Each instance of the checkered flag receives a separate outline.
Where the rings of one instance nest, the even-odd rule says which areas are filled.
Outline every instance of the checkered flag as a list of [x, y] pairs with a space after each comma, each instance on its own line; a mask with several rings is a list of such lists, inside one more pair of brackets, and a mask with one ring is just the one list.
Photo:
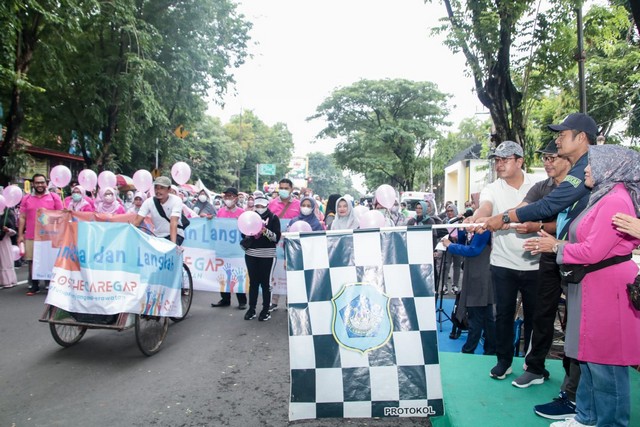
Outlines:
[[357, 418], [411, 416], [415, 417], [442, 416], [444, 412], [436, 328], [432, 237], [430, 227], [398, 227], [386, 229], [291, 234], [285, 241], [287, 268], [290, 364], [291, 374], [290, 420], [332, 417]]

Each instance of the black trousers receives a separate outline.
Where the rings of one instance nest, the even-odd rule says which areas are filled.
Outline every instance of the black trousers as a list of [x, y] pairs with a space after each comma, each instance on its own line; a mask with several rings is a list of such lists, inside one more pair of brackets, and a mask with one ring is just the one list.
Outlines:
[[250, 279], [249, 298], [249, 305], [250, 309], [255, 309], [257, 304], [259, 289], [262, 288], [262, 302], [263, 310], [268, 310], [271, 302], [270, 279], [275, 262], [275, 258], [262, 258], [245, 255], [245, 261]]
[[491, 265], [492, 282], [495, 288], [496, 308], [496, 352], [498, 363], [506, 367], [511, 366], [515, 351], [514, 340], [514, 321], [518, 291], [521, 292], [524, 317], [525, 354], [526, 353], [531, 334], [533, 314], [535, 310], [535, 302], [538, 285], [538, 270], [525, 271], [506, 268]]
[[545, 363], [545, 359], [552, 345], [554, 333], [554, 325], [560, 296], [562, 292], [561, 281], [558, 264], [556, 262], [556, 254], [542, 253], [540, 259], [540, 264], [538, 278], [538, 291], [533, 319], [531, 343], [529, 351], [525, 358], [527, 366], [527, 371], [539, 375], [544, 374]]
[[464, 353], [474, 353], [484, 331], [485, 335], [484, 350], [484, 355], [495, 355], [496, 351], [496, 337], [494, 313], [494, 307], [491, 303], [490, 305], [478, 307], [467, 307], [468, 319], [468, 332], [467, 339], [461, 350]]
[[[247, 301], [247, 299], [246, 294], [242, 293], [236, 293], [237, 298], [239, 305], [246, 305]], [[221, 295], [221, 299], [222, 301], [230, 303], [231, 299], [231, 293], [227, 292], [221, 292], [220, 295]]]

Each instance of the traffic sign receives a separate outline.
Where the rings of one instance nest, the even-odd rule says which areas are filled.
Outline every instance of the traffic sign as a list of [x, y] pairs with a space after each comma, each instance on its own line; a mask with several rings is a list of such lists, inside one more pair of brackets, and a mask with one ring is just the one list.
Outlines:
[[274, 164], [259, 164], [259, 166], [258, 170], [260, 175], [275, 175], [276, 173], [276, 165]]

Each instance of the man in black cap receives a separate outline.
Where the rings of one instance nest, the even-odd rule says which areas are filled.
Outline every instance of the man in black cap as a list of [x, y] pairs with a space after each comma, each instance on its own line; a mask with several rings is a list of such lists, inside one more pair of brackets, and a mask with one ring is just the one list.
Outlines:
[[[237, 206], [238, 196], [238, 190], [233, 187], [228, 187], [223, 193], [223, 201], [224, 205], [218, 210], [217, 215], [218, 218], [232, 218], [237, 219], [245, 210]], [[221, 292], [221, 300], [217, 303], [212, 303], [211, 307], [223, 307], [230, 306], [231, 296], [230, 292]], [[238, 308], [242, 310], [246, 309], [247, 299], [246, 294], [242, 293], [236, 293], [239, 305]]]
[[[555, 140], [559, 156], [567, 159], [573, 166], [563, 181], [549, 194], [536, 202], [523, 207], [506, 211], [501, 218], [493, 217], [486, 222], [485, 227], [491, 230], [506, 228], [510, 222], [518, 222], [537, 221], [557, 215], [556, 226], [556, 238], [566, 240], [571, 222], [584, 210], [587, 205], [591, 190], [584, 185], [585, 169], [588, 164], [588, 153], [589, 145], [595, 145], [598, 132], [597, 124], [591, 117], [583, 113], [572, 113], [565, 118], [562, 123], [548, 126], [551, 131], [558, 132]], [[563, 383], [559, 397], [547, 404], [534, 406], [534, 412], [543, 417], [551, 419], [563, 419], [575, 416], [575, 397], [580, 375], [580, 368], [578, 362], [572, 359], [565, 359], [564, 364], [567, 374]], [[533, 366], [527, 366], [527, 372], [537, 375], [544, 375], [545, 371]]]

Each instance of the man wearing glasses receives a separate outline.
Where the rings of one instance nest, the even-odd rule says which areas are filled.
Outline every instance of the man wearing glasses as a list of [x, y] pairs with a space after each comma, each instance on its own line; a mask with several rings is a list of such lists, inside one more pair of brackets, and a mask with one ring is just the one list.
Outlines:
[[[538, 272], [539, 256], [524, 251], [523, 245], [526, 240], [535, 236], [535, 234], [521, 234], [508, 229], [497, 229], [493, 234], [492, 249], [490, 257], [491, 279], [495, 290], [496, 312], [496, 347], [497, 365], [491, 369], [490, 376], [495, 379], [502, 380], [512, 372], [511, 366], [514, 355], [514, 319], [518, 290], [522, 294], [526, 344], [531, 333], [532, 318], [538, 285]], [[533, 177], [523, 171], [523, 148], [514, 141], [503, 141], [489, 157], [494, 159], [498, 179], [484, 188], [480, 195], [480, 206], [466, 222], [482, 222], [489, 217], [508, 210], [521, 203], [535, 182]]]
[[[34, 239], [37, 210], [41, 208], [52, 210], [62, 210], [63, 206], [62, 202], [58, 194], [48, 191], [46, 177], [41, 174], [35, 174], [32, 178], [33, 194], [24, 196], [20, 205], [20, 212], [17, 243], [25, 243], [25, 259], [28, 264], [28, 273], [29, 287], [26, 295], [31, 296], [35, 295], [40, 292], [39, 281], [33, 280], [32, 274], [32, 270]], [[48, 289], [49, 281], [45, 281], [45, 289]]]
[[[588, 153], [589, 145], [595, 145], [598, 132], [597, 124], [589, 115], [581, 113], [572, 113], [567, 116], [562, 123], [548, 126], [550, 130], [558, 133], [555, 141], [559, 156], [568, 160], [572, 167], [563, 181], [551, 193], [534, 203], [506, 211], [487, 220], [484, 226], [491, 231], [508, 227], [509, 222], [520, 222], [537, 221], [557, 215], [556, 234], [557, 239], [566, 239], [571, 222], [583, 211], [588, 202], [590, 191], [584, 184], [584, 170], [588, 164]], [[536, 414], [549, 419], [563, 419], [575, 416], [575, 397], [580, 375], [580, 368], [577, 360], [567, 359], [563, 362], [567, 374], [562, 385], [559, 397], [547, 404], [534, 406], [534, 410]], [[536, 307], [540, 312], [533, 338], [533, 349], [542, 348], [536, 346], [536, 342], [541, 343], [548, 342], [553, 332], [553, 324], [558, 299], [544, 298], [541, 306]], [[544, 375], [544, 364], [527, 364], [527, 372], [536, 376]], [[542, 383], [538, 380], [524, 386]], [[559, 295], [560, 287], [554, 291]]]

